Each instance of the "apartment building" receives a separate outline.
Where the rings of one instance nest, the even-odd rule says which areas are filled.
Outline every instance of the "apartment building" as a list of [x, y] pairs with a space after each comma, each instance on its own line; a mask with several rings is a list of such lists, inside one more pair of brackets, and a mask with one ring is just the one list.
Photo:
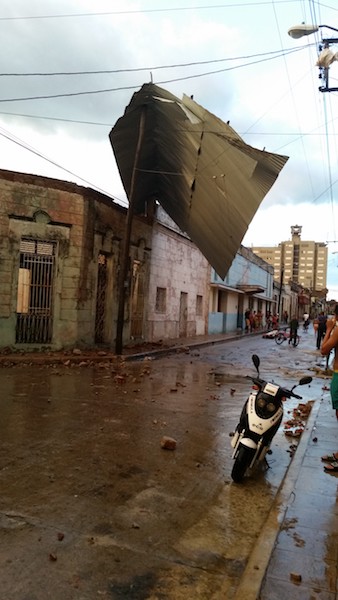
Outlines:
[[302, 226], [296, 225], [291, 227], [291, 240], [282, 242], [274, 247], [251, 247], [252, 251], [274, 267], [274, 277], [276, 281], [287, 283], [291, 280], [312, 291], [311, 292], [312, 296], [321, 296], [326, 293], [328, 249], [325, 243], [301, 240]]

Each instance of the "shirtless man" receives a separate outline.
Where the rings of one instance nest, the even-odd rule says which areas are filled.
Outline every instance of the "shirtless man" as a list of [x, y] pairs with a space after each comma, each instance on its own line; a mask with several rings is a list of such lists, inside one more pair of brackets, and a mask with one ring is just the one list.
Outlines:
[[[326, 332], [320, 349], [322, 355], [328, 355], [333, 348], [334, 350], [334, 356], [333, 371], [330, 389], [331, 394], [332, 406], [336, 413], [337, 421], [338, 419], [338, 303], [335, 308], [335, 313], [333, 318], [327, 320], [326, 327]], [[335, 452], [331, 455], [323, 456], [322, 460], [328, 463], [324, 468], [325, 471], [338, 471], [338, 452]]]
[[336, 412], [337, 420], [338, 418], [338, 305], [336, 305], [334, 317], [332, 319], [328, 319], [326, 323], [326, 332], [320, 348], [322, 356], [328, 355], [333, 348], [335, 353], [334, 359], [332, 379], [330, 389], [331, 393], [332, 405]]

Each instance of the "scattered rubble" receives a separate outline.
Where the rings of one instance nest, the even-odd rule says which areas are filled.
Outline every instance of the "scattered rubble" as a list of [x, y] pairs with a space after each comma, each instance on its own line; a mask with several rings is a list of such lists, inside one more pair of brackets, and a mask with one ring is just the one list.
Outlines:
[[53, 562], [57, 561], [57, 557], [56, 554], [52, 553], [49, 554], [49, 559], [52, 563]]
[[290, 580], [294, 583], [300, 583], [302, 581], [302, 577], [301, 574], [292, 572], [290, 574]]
[[163, 449], [170, 450], [175, 450], [177, 445], [177, 441], [173, 438], [172, 437], [164, 436], [161, 440], [161, 446]]
[[300, 403], [297, 407], [293, 409], [292, 414], [292, 418], [284, 422], [284, 434], [290, 437], [300, 437], [304, 430], [306, 425], [306, 421], [308, 418], [312, 408], [313, 403], [314, 402], [310, 401], [306, 403]]

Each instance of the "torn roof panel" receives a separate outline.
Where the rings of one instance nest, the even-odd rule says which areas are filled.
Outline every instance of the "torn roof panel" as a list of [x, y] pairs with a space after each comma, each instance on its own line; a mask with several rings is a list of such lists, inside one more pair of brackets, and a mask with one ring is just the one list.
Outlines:
[[[151, 83], [143, 85], [139, 92], [134, 94], [122, 117], [117, 121], [109, 135], [126, 194], [130, 198], [133, 176], [133, 210], [137, 213], [144, 212], [146, 201], [154, 197], [180, 228], [187, 233], [221, 278], [225, 277], [250, 223], [260, 204], [276, 180], [288, 157], [259, 150], [247, 145], [229, 124], [227, 124], [185, 95], [181, 101], [169, 92]], [[145, 128], [140, 131], [141, 114]]]

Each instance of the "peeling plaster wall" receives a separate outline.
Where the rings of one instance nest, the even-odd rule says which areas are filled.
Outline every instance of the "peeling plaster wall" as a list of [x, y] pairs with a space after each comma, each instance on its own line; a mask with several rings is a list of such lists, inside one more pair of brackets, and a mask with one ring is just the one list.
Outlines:
[[[150, 270], [147, 333], [148, 341], [157, 341], [162, 339], [179, 338], [181, 329], [179, 321], [183, 319], [180, 309], [181, 293], [187, 294], [186, 327], [187, 337], [206, 334], [208, 314], [210, 271], [210, 267], [206, 259], [188, 237], [170, 228], [170, 224], [167, 220], [167, 227], [158, 222], [154, 224], [153, 232], [151, 265]], [[166, 304], [164, 312], [156, 311], [156, 296], [158, 287], [166, 290]], [[196, 315], [196, 300], [197, 294], [203, 298], [201, 315]]]
[[[56, 242], [57, 246], [53, 284], [53, 332], [50, 347], [56, 349], [81, 345], [94, 345], [95, 338], [96, 301], [99, 253], [104, 252], [108, 258], [108, 282], [106, 294], [104, 342], [110, 345], [114, 343], [116, 324], [117, 283], [121, 246], [125, 231], [126, 209], [115, 204], [108, 198], [92, 190], [67, 182], [7, 171], [0, 171], [0, 348], [16, 345], [18, 278], [20, 262], [20, 242], [23, 237], [34, 240]], [[134, 218], [130, 249], [131, 259], [143, 260], [148, 266], [151, 237], [151, 227], [144, 219]], [[129, 341], [129, 327], [127, 310], [124, 340]], [[26, 350], [34, 349], [32, 344], [23, 344]]]
[[0, 310], [0, 324], [1, 346], [15, 345], [16, 308], [21, 238], [58, 243], [54, 272], [53, 289], [53, 333], [52, 346], [56, 348], [73, 344], [78, 338], [78, 331], [81, 320], [78, 312], [80, 297], [80, 283], [84, 257], [84, 238], [85, 204], [77, 186], [70, 185], [64, 189], [51, 187], [53, 181], [22, 174], [7, 172], [0, 172], [0, 287], [1, 291]]

